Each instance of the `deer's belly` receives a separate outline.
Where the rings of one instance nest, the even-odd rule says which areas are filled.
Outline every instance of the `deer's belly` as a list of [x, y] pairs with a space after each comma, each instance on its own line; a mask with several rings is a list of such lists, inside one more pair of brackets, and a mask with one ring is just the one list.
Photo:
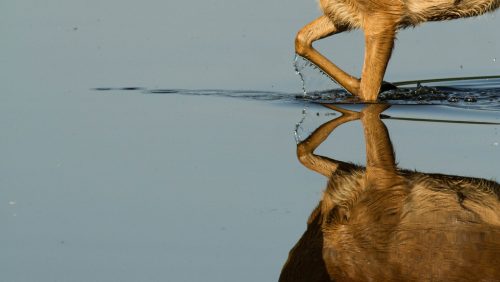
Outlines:
[[343, 26], [350, 29], [357, 28], [361, 28], [363, 21], [363, 12], [360, 6], [355, 1], [347, 0], [319, 0], [320, 7], [325, 15], [332, 19], [332, 20], [336, 26]]

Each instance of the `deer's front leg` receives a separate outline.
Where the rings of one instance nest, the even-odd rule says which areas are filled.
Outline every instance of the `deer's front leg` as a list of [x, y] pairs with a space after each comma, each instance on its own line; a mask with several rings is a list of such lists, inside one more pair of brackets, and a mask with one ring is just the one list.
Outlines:
[[360, 84], [359, 79], [352, 76], [342, 70], [313, 48], [311, 44], [315, 41], [337, 33], [343, 32], [346, 28], [336, 26], [328, 16], [321, 16], [301, 29], [298, 33], [295, 42], [295, 49], [297, 54], [307, 59], [316, 65], [348, 91], [356, 96], [359, 92]]
[[402, 183], [404, 179], [398, 175], [396, 165], [394, 152], [390, 137], [387, 128], [381, 120], [380, 114], [389, 107], [389, 105], [379, 104], [370, 104], [363, 110], [361, 119], [364, 130], [364, 133], [366, 145], [366, 179], [372, 186], [384, 189], [389, 188]]
[[372, 18], [365, 20], [365, 55], [361, 79], [359, 95], [363, 100], [370, 101], [376, 101], [380, 91], [384, 75], [393, 49], [396, 30], [396, 24], [392, 19], [382, 16], [378, 17], [374, 15]]

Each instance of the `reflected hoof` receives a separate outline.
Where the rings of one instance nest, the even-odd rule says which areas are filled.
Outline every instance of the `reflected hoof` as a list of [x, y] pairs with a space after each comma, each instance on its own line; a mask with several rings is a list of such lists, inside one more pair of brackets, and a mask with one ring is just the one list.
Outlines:
[[394, 85], [388, 82], [384, 81], [383, 80], [379, 93], [383, 93], [383, 92], [391, 90], [395, 90], [398, 89], [397, 86]]
[[368, 118], [379, 117], [380, 115], [380, 118], [387, 117], [387, 115], [382, 115], [380, 114], [392, 106], [389, 104], [384, 104], [378, 103], [376, 104], [368, 104], [361, 112], [363, 116], [362, 118]]

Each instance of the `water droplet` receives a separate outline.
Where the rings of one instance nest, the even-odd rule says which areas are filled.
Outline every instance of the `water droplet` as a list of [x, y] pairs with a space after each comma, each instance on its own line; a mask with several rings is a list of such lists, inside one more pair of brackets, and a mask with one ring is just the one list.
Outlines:
[[302, 138], [301, 137], [299, 133], [299, 130], [304, 122], [307, 115], [307, 108], [304, 108], [302, 111], [302, 117], [300, 121], [295, 125], [294, 136], [297, 144], [299, 144], [300, 143]]
[[304, 99], [307, 95], [307, 94], [306, 90], [304, 77], [301, 71], [304, 67], [303, 67], [299, 69], [299, 65], [298, 63], [300, 56], [296, 54], [294, 59], [294, 63], [293, 63], [296, 74], [299, 75], [302, 85], [302, 90]]
[[496, 62], [496, 58], [493, 58], [493, 62]]
[[8, 204], [12, 206], [15, 205], [16, 205], [16, 201], [9, 201]]
[[499, 146], [499, 142], [495, 142], [494, 141], [493, 146]]
[[477, 102], [477, 98], [473, 96], [466, 96], [465, 98], [464, 96], [464, 101], [467, 102], [471, 103], [473, 102]]

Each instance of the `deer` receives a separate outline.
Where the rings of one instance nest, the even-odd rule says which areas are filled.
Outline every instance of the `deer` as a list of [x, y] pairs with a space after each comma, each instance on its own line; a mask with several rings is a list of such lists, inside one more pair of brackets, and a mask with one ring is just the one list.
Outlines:
[[[323, 281], [500, 281], [500, 184], [492, 180], [435, 173], [426, 173], [398, 168], [388, 130], [382, 120], [382, 112], [390, 106], [369, 103], [359, 113], [330, 105], [327, 107], [340, 111], [342, 115], [323, 124], [308, 137], [297, 145], [297, 159], [307, 168], [326, 177], [328, 182], [320, 201], [309, 217], [306, 231], [289, 253], [288, 258], [282, 269], [279, 282], [300, 281], [316, 282]], [[314, 154], [315, 149], [340, 125], [360, 119], [363, 127], [366, 150], [366, 167]]]
[[[413, 27], [428, 21], [438, 21], [477, 16], [496, 10], [500, 5], [500, 0], [319, 0], [319, 5], [324, 14], [308, 24], [297, 33], [295, 40], [295, 53], [308, 60], [317, 66], [326, 74], [346, 90], [352, 94], [367, 102], [376, 100], [380, 92], [397, 88], [393, 85], [383, 81], [387, 66], [394, 47], [394, 42], [398, 30], [409, 27]], [[345, 72], [312, 47], [312, 43], [329, 36], [354, 29], [362, 29], [364, 33], [365, 44], [364, 59], [361, 75], [359, 79]]]

